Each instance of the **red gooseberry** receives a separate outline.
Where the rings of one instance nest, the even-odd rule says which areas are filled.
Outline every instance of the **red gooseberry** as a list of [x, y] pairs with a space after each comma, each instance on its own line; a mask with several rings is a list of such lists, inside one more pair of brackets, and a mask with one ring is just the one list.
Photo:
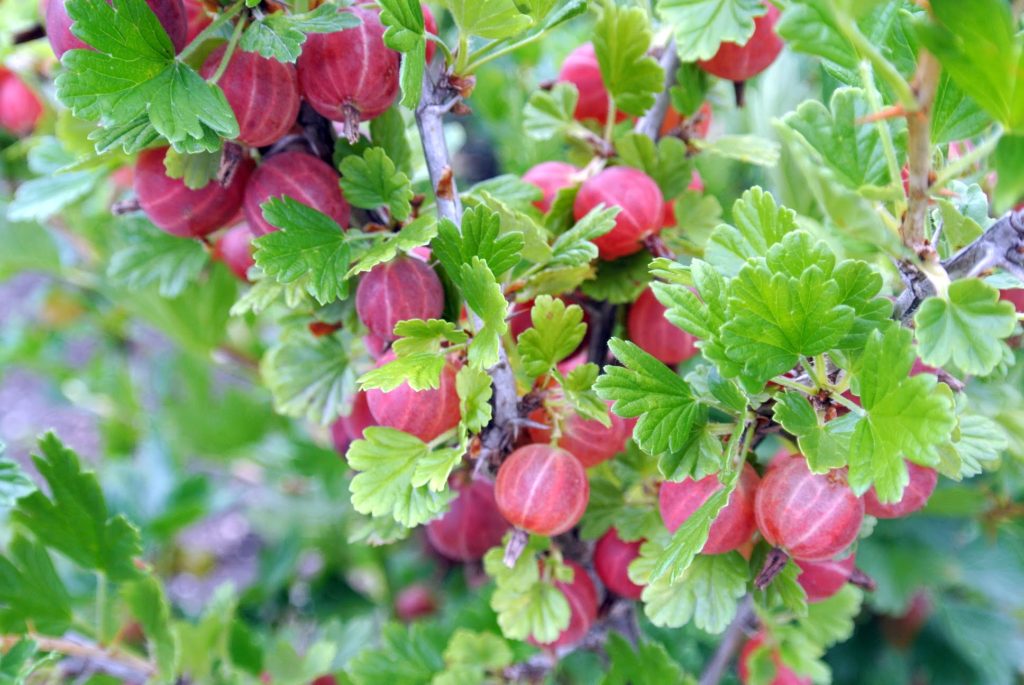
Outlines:
[[[609, 94], [604, 84], [593, 43], [585, 43], [572, 51], [566, 58], [561, 67], [557, 80], [575, 85], [579, 95], [573, 117], [578, 121], [595, 120], [603, 126], [607, 121], [609, 109]], [[616, 112], [614, 121], [619, 122], [626, 119], [626, 113]]]
[[495, 496], [499, 510], [505, 519], [519, 528], [538, 535], [553, 536], [566, 532], [578, 523], [586, 508], [589, 497], [589, 485], [584, 468], [579, 460], [563, 449], [543, 444], [531, 444], [516, 450], [504, 461], [499, 469], [495, 485]]
[[899, 501], [891, 503], [883, 503], [879, 501], [874, 486], [864, 494], [865, 513], [878, 518], [888, 519], [904, 517], [919, 510], [924, 507], [936, 487], [938, 479], [937, 470], [907, 461], [909, 480]]
[[254, 172], [245, 190], [244, 205], [245, 217], [254, 235], [261, 236], [278, 229], [264, 218], [261, 205], [272, 197], [289, 197], [310, 207], [330, 217], [344, 229], [348, 227], [351, 209], [343, 196], [339, 183], [339, 176], [332, 167], [318, 158], [306, 153], [297, 151], [286, 151], [264, 159]]
[[676, 365], [693, 357], [698, 353], [695, 337], [671, 323], [665, 317], [666, 308], [658, 301], [652, 289], [648, 288], [641, 293], [636, 302], [631, 305], [627, 318], [627, 331], [630, 339], [642, 349], [667, 365]]
[[400, 256], [392, 261], [376, 265], [361, 277], [356, 292], [356, 310], [360, 319], [372, 334], [385, 341], [395, 340], [394, 327], [398, 322], [410, 319], [437, 319], [443, 314], [445, 300], [443, 286], [435, 271], [422, 260], [406, 256]]
[[643, 172], [629, 167], [611, 167], [585, 181], [581, 186], [574, 202], [574, 217], [578, 221], [597, 206], [603, 204], [607, 207], [619, 207], [620, 211], [615, 220], [615, 226], [607, 233], [593, 240], [602, 259], [610, 260], [635, 253], [642, 249], [644, 238], [658, 233], [661, 229], [664, 198], [657, 184]]
[[767, 69], [777, 58], [782, 49], [783, 45], [774, 28], [779, 16], [779, 10], [769, 2], [764, 2], [767, 12], [754, 20], [755, 28], [750, 38], [742, 45], [730, 42], [722, 43], [715, 55], [709, 60], [698, 62], [699, 66], [705, 71], [720, 78], [740, 82], [747, 80]]
[[739, 674], [741, 682], [745, 685], [749, 683], [752, 670], [750, 661], [760, 649], [769, 649], [771, 660], [775, 667], [775, 676], [767, 685], [812, 685], [812, 678], [799, 675], [783, 663], [778, 648], [766, 645], [767, 637], [764, 632], [760, 632], [746, 642], [740, 654], [739, 661]]
[[607, 588], [616, 594], [629, 599], [639, 599], [643, 590], [643, 586], [635, 584], [628, 576], [628, 565], [639, 556], [642, 540], [631, 542], [622, 541], [614, 527], [608, 530], [600, 539], [595, 547], [593, 558], [594, 567], [598, 576]]
[[415, 583], [400, 590], [395, 599], [395, 613], [399, 620], [407, 623], [437, 613], [437, 601], [432, 591], [422, 583]]
[[479, 561], [492, 548], [501, 544], [503, 537], [510, 527], [499, 511], [495, 499], [494, 484], [480, 479], [469, 480], [453, 478], [450, 484], [457, 494], [448, 511], [441, 517], [430, 522], [427, 526], [427, 537], [433, 547], [444, 556], [454, 561], [465, 562]]
[[800, 570], [797, 580], [806, 593], [808, 602], [818, 602], [830, 598], [840, 591], [848, 582], [854, 569], [855, 555], [851, 554], [840, 560], [828, 560], [815, 562], [798, 560], [796, 563]]
[[214, 258], [222, 262], [240, 279], [244, 281], [248, 280], [248, 269], [254, 265], [252, 242], [253, 236], [247, 225], [242, 223], [227, 230], [215, 243], [213, 254]]
[[[754, 516], [754, 502], [761, 478], [749, 463], [744, 463], [739, 480], [726, 505], [720, 512], [711, 526], [708, 538], [701, 552], [707, 554], [721, 554], [737, 549], [750, 539], [756, 528]], [[659, 507], [662, 518], [667, 528], [673, 533], [714, 494], [724, 487], [715, 473], [699, 480], [688, 478], [678, 482], [662, 482], [659, 492]]]
[[547, 161], [534, 166], [523, 175], [522, 180], [535, 186], [542, 191], [542, 198], [533, 202], [534, 206], [544, 214], [549, 211], [558, 191], [573, 185], [575, 175], [581, 171], [571, 164], [557, 161]]
[[38, 95], [15, 73], [0, 67], [0, 129], [4, 129], [19, 136], [29, 135], [35, 128], [43, 114], [43, 105]]
[[[406, 382], [388, 392], [375, 388], [366, 391], [367, 400], [371, 414], [378, 425], [389, 427], [408, 433], [428, 442], [457, 426], [460, 419], [459, 399], [455, 382], [457, 367], [449, 361], [442, 370], [439, 387], [415, 391]], [[396, 359], [393, 352], [388, 352], [377, 363], [378, 368]]]
[[[588, 469], [610, 459], [624, 450], [627, 442], [632, 435], [635, 420], [628, 420], [609, 412], [611, 424], [607, 427], [597, 420], [585, 419], [573, 411], [567, 410], [568, 416], [562, 420], [561, 434], [556, 444], [577, 458]], [[543, 408], [539, 408], [528, 416], [533, 421], [550, 427], [542, 428], [532, 425], [528, 428], [531, 438], [538, 443], [547, 443], [551, 441], [550, 414]]]
[[573, 580], [569, 583], [561, 581], [556, 581], [555, 586], [562, 592], [569, 604], [570, 610], [570, 622], [567, 628], [562, 631], [555, 640], [547, 643], [539, 643], [531, 638], [530, 642], [552, 649], [571, 645], [577, 642], [587, 634], [597, 617], [598, 603], [597, 589], [585, 569], [575, 561], [567, 560], [566, 564], [574, 570]]

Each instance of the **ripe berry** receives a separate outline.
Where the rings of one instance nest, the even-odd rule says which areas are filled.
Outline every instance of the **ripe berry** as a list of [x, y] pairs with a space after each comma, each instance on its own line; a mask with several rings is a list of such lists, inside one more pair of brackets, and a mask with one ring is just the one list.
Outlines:
[[571, 529], [581, 518], [586, 508], [589, 497], [589, 485], [583, 465], [567, 451], [542, 444], [533, 444], [515, 450], [500, 467], [495, 484], [495, 494], [498, 507], [504, 518], [512, 524], [531, 533], [548, 536], [558, 535]]
[[464, 562], [478, 561], [492, 548], [501, 544], [503, 537], [510, 527], [499, 511], [496, 503], [493, 483], [482, 480], [461, 481], [453, 478], [451, 486], [458, 494], [451, 503], [449, 510], [441, 518], [431, 521], [427, 527], [427, 536], [432, 546], [444, 556], [455, 561]]
[[632, 582], [628, 575], [628, 565], [639, 556], [640, 547], [643, 541], [625, 542], [619, 537], [615, 528], [610, 528], [598, 542], [594, 550], [593, 561], [597, 575], [609, 590], [623, 597], [634, 600], [639, 599], [643, 591], [643, 587]]
[[[65, 0], [47, 0], [45, 12], [45, 20], [47, 36], [53, 50], [59, 60], [70, 49], [93, 49], [71, 32], [72, 21], [65, 7]], [[188, 29], [185, 8], [181, 0], [145, 0], [165, 30], [173, 45], [175, 53], [180, 52], [187, 42]]]
[[246, 224], [242, 223], [227, 230], [215, 243], [213, 255], [215, 259], [222, 261], [238, 278], [244, 281], [248, 280], [247, 272], [254, 264], [252, 243], [253, 237], [251, 232]]
[[[710, 103], [704, 102], [694, 115], [689, 127], [691, 136], [698, 138], [706, 138], [712, 122], [712, 109]], [[662, 124], [660, 134], [664, 137], [689, 120], [680, 113], [670, 105]]]
[[1024, 313], [1024, 289], [1005, 289], [1000, 291], [1000, 299], [1012, 303], [1018, 313]]
[[339, 454], [344, 455], [350, 443], [363, 438], [364, 430], [369, 427], [377, 424], [370, 410], [366, 392], [361, 390], [356, 393], [350, 412], [338, 418], [332, 425], [331, 429], [334, 445]]
[[574, 182], [573, 177], [581, 171], [571, 164], [555, 161], [541, 163], [531, 168], [523, 175], [522, 180], [535, 186], [542, 191], [542, 198], [533, 202], [534, 206], [544, 213], [548, 212], [559, 190], [571, 186]]
[[598, 249], [602, 259], [610, 260], [637, 252], [642, 249], [644, 238], [659, 233], [661, 226], [664, 198], [657, 184], [643, 172], [629, 167], [611, 167], [582, 183], [574, 204], [574, 216], [578, 221], [599, 204], [621, 208], [611, 231], [593, 240]]
[[[624, 419], [612, 413], [609, 414], [611, 425], [606, 427], [597, 420], [584, 419], [573, 411], [568, 410], [568, 415], [562, 422], [562, 430], [557, 445], [577, 458], [588, 469], [610, 459], [624, 450], [627, 442], [632, 435], [635, 421]], [[530, 436], [536, 443], [549, 443], [551, 439], [552, 429], [528, 426]], [[551, 417], [544, 408], [539, 408], [528, 416], [534, 422], [550, 425]]]
[[[604, 84], [594, 47], [591, 43], [586, 43], [573, 50], [563, 62], [557, 81], [571, 83], [576, 86], [579, 95], [573, 117], [578, 121], [595, 120], [603, 125], [607, 122], [609, 107], [609, 94]], [[626, 113], [616, 112], [615, 122], [625, 121]]]
[[43, 113], [42, 102], [38, 96], [18, 75], [0, 66], [0, 129], [5, 129], [19, 136], [28, 135], [34, 130]]
[[434, 319], [442, 317], [445, 302], [443, 286], [435, 271], [424, 262], [413, 257], [401, 256], [391, 261], [377, 265], [361, 277], [356, 292], [356, 310], [360, 319], [374, 335], [385, 341], [395, 340], [394, 327], [398, 322], [409, 319]]
[[[443, 368], [438, 388], [415, 391], [406, 382], [389, 392], [376, 388], [365, 391], [370, 411], [377, 424], [409, 433], [427, 442], [456, 427], [460, 419], [459, 400], [455, 384], [457, 369], [451, 362]], [[377, 366], [383, 366], [395, 358], [394, 352], [389, 352], [378, 361]]]
[[864, 516], [864, 502], [848, 488], [845, 469], [837, 469], [825, 474], [814, 474], [808, 468], [805, 460], [798, 456], [783, 461], [768, 470], [758, 490], [755, 500], [755, 512], [758, 529], [769, 543], [784, 550], [798, 560], [823, 561], [834, 557], [845, 550], [856, 540]]
[[362, 7], [350, 7], [338, 11], [353, 13], [361, 19], [361, 25], [338, 32], [309, 34], [297, 63], [300, 87], [305, 98], [316, 111], [331, 120], [345, 123], [346, 133], [351, 141], [358, 140], [358, 122], [378, 117], [392, 105], [399, 91], [399, 54], [385, 46], [383, 39], [385, 30], [376, 11]]
[[437, 601], [430, 589], [421, 583], [415, 583], [402, 589], [395, 598], [395, 614], [402, 621], [407, 623], [434, 614], [437, 610]]
[[797, 580], [806, 593], [808, 602], [819, 602], [834, 596], [847, 584], [854, 569], [855, 555], [851, 554], [840, 560], [829, 560], [814, 562], [801, 560], [796, 562], [800, 570]]
[[882, 633], [891, 644], [900, 649], [907, 649], [915, 640], [934, 610], [932, 601], [926, 590], [917, 590], [911, 599], [907, 609], [903, 615], [892, 617], [882, 617]]
[[[421, 2], [421, 7], [423, 15], [425, 32], [434, 35], [438, 35], [438, 26], [435, 18], [427, 4]], [[426, 39], [425, 54], [426, 63], [429, 64], [433, 59], [436, 49], [436, 45], [434, 41]]]
[[937, 485], [938, 475], [936, 470], [907, 461], [909, 480], [900, 500], [894, 503], [883, 503], [879, 501], [874, 486], [864, 494], [865, 510], [867, 514], [880, 518], [887, 519], [904, 517], [923, 508]]
[[[711, 525], [708, 538], [701, 552], [707, 554], [721, 554], [737, 549], [751, 538], [756, 528], [754, 516], [754, 499], [761, 480], [750, 464], [745, 463], [736, 487], [730, 495], [728, 502]], [[659, 493], [659, 507], [662, 518], [667, 528], [673, 533], [714, 494], [724, 487], [714, 473], [699, 480], [687, 478], [679, 482], [662, 482]]]
[[[675, 199], [667, 199], [664, 205], [662, 216], [662, 227], [665, 228], [675, 227], [677, 223], [677, 218], [675, 212]], [[702, 178], [696, 170], [691, 171], [691, 181], [687, 189], [702, 193], [705, 188]]]
[[343, 196], [339, 183], [339, 177], [335, 170], [317, 157], [299, 151], [288, 151], [266, 158], [255, 170], [245, 190], [244, 208], [246, 219], [254, 235], [259, 236], [278, 230], [263, 217], [261, 205], [272, 197], [290, 197], [332, 218], [343, 228], [348, 228], [350, 208]]
[[554, 584], [564, 595], [569, 604], [571, 613], [569, 626], [559, 634], [554, 641], [547, 643], [539, 643], [531, 638], [530, 642], [552, 649], [570, 645], [576, 643], [587, 634], [597, 617], [598, 603], [597, 589], [585, 569], [574, 561], [568, 560], [564, 562], [573, 569], [574, 575], [571, 583], [558, 581]]
[[649, 288], [644, 290], [635, 303], [630, 308], [627, 318], [627, 331], [630, 339], [642, 349], [667, 365], [676, 365], [697, 355], [696, 338], [672, 324], [665, 317], [666, 308], [658, 301], [652, 290]]
[[164, 158], [169, 148], [158, 148], [144, 151], [139, 155], [135, 170], [134, 188], [142, 209], [154, 224], [168, 233], [181, 237], [199, 237], [204, 236], [226, 225], [233, 219], [241, 204], [252, 166], [251, 161], [246, 158], [239, 165], [230, 184], [224, 188], [214, 181], [197, 190], [189, 189], [182, 180], [169, 178], [165, 173]]
[[190, 43], [213, 21], [208, 13], [202, 0], [183, 0], [183, 5], [185, 10], [187, 25], [186, 44]]
[[740, 82], [749, 79], [767, 69], [775, 60], [781, 51], [783, 44], [774, 29], [779, 16], [779, 10], [766, 1], [767, 12], [754, 20], [755, 26], [754, 33], [744, 45], [729, 42], [721, 44], [717, 53], [709, 60], [697, 63], [703, 70], [720, 78]]
[[[792, 670], [783, 663], [778, 648], [774, 647], [767, 647], [771, 652], [771, 659], [775, 667], [775, 676], [767, 685], [813, 685], [810, 677], [801, 676]], [[766, 642], [766, 636], [764, 632], [759, 632], [752, 638], [748, 640], [741, 651], [739, 659], [739, 674], [741, 682], [746, 685], [749, 681], [751, 670], [748, 662], [754, 655]]]
[[[300, 99], [296, 69], [293, 65], [262, 56], [257, 53], [236, 50], [232, 55], [227, 67], [218, 83], [237, 119], [240, 132], [236, 140], [253, 148], [269, 145], [284, 136], [294, 125], [300, 107]], [[225, 50], [223, 46], [210, 53], [199, 72], [206, 79], [212, 77], [221, 63]]]

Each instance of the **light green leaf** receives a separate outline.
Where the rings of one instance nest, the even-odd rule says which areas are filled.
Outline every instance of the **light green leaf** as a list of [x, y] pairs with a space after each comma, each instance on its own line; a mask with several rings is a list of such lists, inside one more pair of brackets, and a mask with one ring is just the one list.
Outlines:
[[337, 336], [326, 336], [313, 340], [303, 337], [286, 340], [269, 349], [261, 361], [260, 370], [263, 381], [272, 394], [276, 411], [285, 415], [299, 418], [303, 417], [324, 425], [331, 423], [341, 414], [341, 410], [354, 387], [354, 375], [348, 364], [348, 355], [345, 345]]
[[718, 137], [712, 141], [694, 140], [693, 144], [702, 152], [721, 158], [735, 160], [749, 164], [766, 167], [773, 167], [778, 163], [780, 154], [779, 146], [777, 142], [757, 136], [747, 134], [743, 135], [727, 134]]
[[754, 19], [767, 11], [759, 0], [657, 0], [657, 12], [665, 23], [673, 27], [680, 60], [686, 62], [709, 59], [715, 55], [722, 41], [745, 44], [754, 32]]
[[463, 424], [469, 432], [478, 432], [491, 422], [492, 412], [490, 402], [493, 393], [491, 379], [485, 371], [467, 365], [461, 368], [456, 377], [456, 387], [460, 400], [460, 413]]
[[767, 256], [768, 250], [780, 242], [790, 232], [797, 228], [795, 212], [776, 203], [775, 199], [770, 193], [756, 186], [746, 191], [734, 204], [731, 212], [733, 225], [721, 224], [712, 232], [705, 254], [706, 261], [718, 268], [720, 272], [729, 277], [735, 277], [748, 259]]
[[[698, 555], [683, 574], [673, 583], [666, 576], [645, 586], [642, 597], [645, 613], [655, 625], [673, 628], [680, 627], [693, 620], [698, 628], [714, 634], [723, 632], [736, 613], [738, 599], [746, 595], [749, 570], [746, 562], [736, 551], [719, 555]], [[643, 550], [653, 543], [646, 543], [641, 549], [641, 556], [630, 565], [630, 576], [635, 580], [643, 573], [635, 573], [634, 569], [642, 569], [650, 558]]]
[[513, 568], [508, 568], [503, 562], [504, 548], [496, 547], [489, 551], [484, 558], [484, 570], [495, 580], [496, 588], [491, 597], [491, 606], [497, 614], [498, 622], [504, 636], [510, 639], [524, 639], [531, 637], [540, 642], [551, 642], [569, 625], [571, 610], [565, 595], [550, 581], [541, 578], [539, 565], [533, 553], [529, 550], [520, 556]]
[[530, 27], [533, 22], [530, 16], [524, 13], [513, 0], [445, 0], [445, 5], [451, 13], [460, 33], [491, 39], [501, 39], [514, 36]]
[[480, 317], [482, 325], [473, 338], [468, 350], [468, 360], [471, 366], [483, 369], [489, 368], [498, 362], [501, 339], [508, 329], [506, 318], [508, 305], [500, 287], [485, 261], [479, 257], [473, 256], [470, 262], [462, 265], [459, 280], [463, 288], [463, 295], [470, 310]]
[[565, 135], [576, 126], [573, 116], [579, 96], [577, 89], [572, 83], [556, 83], [549, 91], [539, 90], [532, 93], [524, 110], [524, 130], [529, 137], [539, 140], [545, 140]]
[[656, 60], [647, 54], [652, 37], [649, 19], [645, 11], [637, 7], [622, 7], [612, 3], [604, 3], [601, 15], [593, 29], [593, 44], [605, 87], [614, 100], [616, 109], [637, 116], [644, 114], [654, 103], [656, 94], [663, 89], [664, 72]]
[[354, 206], [367, 209], [374, 209], [378, 207], [387, 207], [394, 220], [403, 221], [411, 214], [411, 201], [414, 195], [409, 179], [403, 172], [399, 171], [383, 149], [379, 147], [372, 147], [363, 152], [362, 156], [350, 155], [344, 158], [340, 165], [341, 183], [345, 199]]
[[583, 321], [583, 310], [579, 305], [572, 304], [567, 307], [564, 301], [547, 295], [542, 295], [535, 300], [531, 310], [532, 326], [521, 334], [517, 345], [526, 372], [535, 378], [547, 373], [577, 348], [586, 334], [587, 326]]
[[147, 222], [140, 221], [122, 221], [118, 233], [126, 244], [112, 254], [107, 269], [107, 276], [120, 287], [131, 289], [142, 289], [156, 283], [161, 296], [174, 297], [180, 294], [188, 284], [195, 281], [209, 262], [209, 253], [200, 242], [182, 239], [159, 230]]
[[384, 239], [377, 241], [364, 253], [359, 257], [357, 262], [348, 272], [345, 277], [350, 278], [355, 275], [371, 270], [374, 266], [391, 261], [399, 254], [430, 243], [437, 234], [438, 226], [435, 218], [428, 216], [420, 216], [404, 226], [396, 233], [385, 235]]
[[309, 33], [332, 33], [355, 27], [360, 24], [359, 17], [351, 13], [339, 12], [337, 6], [329, 3], [320, 6], [309, 12], [294, 14], [275, 12], [265, 15], [249, 24], [242, 35], [239, 45], [241, 50], [258, 53], [264, 57], [291, 63], [296, 62], [301, 52], [302, 47]]
[[850, 450], [850, 443], [859, 418], [853, 412], [827, 422], [811, 405], [806, 397], [796, 392], [787, 392], [778, 398], [774, 407], [774, 418], [788, 432], [797, 436], [801, 454], [805, 455], [810, 471], [817, 473], [826, 473], [832, 469], [841, 467], [846, 465]]

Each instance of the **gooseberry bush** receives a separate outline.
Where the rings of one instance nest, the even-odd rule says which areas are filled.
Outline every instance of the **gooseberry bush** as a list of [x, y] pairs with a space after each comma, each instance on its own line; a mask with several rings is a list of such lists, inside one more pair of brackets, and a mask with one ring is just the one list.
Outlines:
[[0, 435], [9, 446], [0, 463], [0, 675], [9, 683], [679, 683], [1014, 683], [1024, 677], [1024, 366], [1020, 363], [1024, 280], [1024, 85], [1021, 4], [1000, 0], [618, 0], [292, 0], [8, 0], [0, 11], [0, 280]]

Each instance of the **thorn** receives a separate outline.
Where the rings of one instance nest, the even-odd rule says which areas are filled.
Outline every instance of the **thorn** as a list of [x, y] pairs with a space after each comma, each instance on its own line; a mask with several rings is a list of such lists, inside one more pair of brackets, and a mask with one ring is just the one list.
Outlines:
[[449, 201], [454, 199], [453, 188], [453, 169], [449, 166], [445, 166], [438, 180], [435, 190], [437, 197]]
[[876, 112], [867, 115], [856, 120], [855, 123], [858, 125], [873, 123], [884, 120], [903, 117], [907, 114], [905, 108], [902, 104], [895, 104], [883, 108]]
[[505, 565], [509, 568], [514, 568], [518, 560], [524, 552], [530, 536], [522, 529], [516, 528], [508, 542], [503, 559]]

